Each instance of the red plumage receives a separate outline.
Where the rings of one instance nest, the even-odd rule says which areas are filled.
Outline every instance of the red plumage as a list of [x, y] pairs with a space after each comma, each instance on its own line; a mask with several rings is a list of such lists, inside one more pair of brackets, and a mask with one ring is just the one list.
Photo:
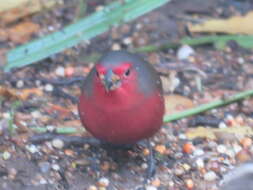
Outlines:
[[160, 78], [152, 66], [144, 61], [138, 56], [122, 51], [114, 51], [116, 52], [111, 52], [102, 57], [100, 60], [91, 71], [84, 82], [82, 94], [80, 97], [78, 108], [81, 120], [84, 126], [92, 135], [101, 140], [115, 144], [131, 144], [143, 139], [148, 138], [155, 134], [160, 128], [162, 124], [162, 120], [164, 112], [164, 100], [162, 94], [162, 90]]

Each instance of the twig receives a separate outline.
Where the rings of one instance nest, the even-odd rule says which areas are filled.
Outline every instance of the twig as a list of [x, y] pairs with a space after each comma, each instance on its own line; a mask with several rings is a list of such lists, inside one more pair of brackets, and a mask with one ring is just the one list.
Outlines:
[[101, 145], [100, 141], [92, 137], [85, 137], [73, 136], [59, 135], [52, 133], [45, 133], [41, 134], [37, 134], [30, 137], [29, 142], [36, 144], [39, 144], [46, 141], [50, 141], [54, 139], [59, 139], [63, 141], [64, 142], [64, 146], [67, 147], [71, 145], [76, 146], [82, 146], [85, 144], [89, 144], [93, 146], [99, 146]]
[[[75, 128], [67, 127], [63, 127], [59, 128], [55, 128], [54, 130], [54, 133], [61, 134], [72, 134], [77, 133], [77, 130]], [[50, 132], [50, 130], [48, 128], [44, 127], [34, 127], [30, 129], [32, 129], [32, 130], [38, 133], [43, 133]]]
[[205, 111], [219, 107], [235, 102], [246, 98], [250, 96], [253, 96], [253, 90], [250, 90], [243, 92], [227, 98], [223, 100], [224, 99], [219, 100], [209, 103], [201, 105], [195, 108], [194, 108], [181, 112], [168, 116], [164, 116], [163, 120], [165, 124], [166, 123], [176, 120], [177, 120], [194, 115], [198, 114]]

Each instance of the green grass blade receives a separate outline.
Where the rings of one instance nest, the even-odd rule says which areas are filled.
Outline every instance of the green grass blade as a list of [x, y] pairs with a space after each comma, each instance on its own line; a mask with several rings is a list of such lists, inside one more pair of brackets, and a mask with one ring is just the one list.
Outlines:
[[66, 27], [62, 30], [51, 34], [34, 41], [11, 50], [7, 54], [7, 63], [3, 70], [9, 71], [14, 68], [22, 67], [48, 57], [65, 49], [74, 46], [82, 41], [86, 41], [106, 31], [113, 25], [118, 25], [122, 23], [130, 21], [152, 10], [161, 6], [170, 1], [171, 0], [125, 0], [124, 3], [118, 2], [114, 2], [107, 6], [102, 10], [95, 13], [94, 14]]

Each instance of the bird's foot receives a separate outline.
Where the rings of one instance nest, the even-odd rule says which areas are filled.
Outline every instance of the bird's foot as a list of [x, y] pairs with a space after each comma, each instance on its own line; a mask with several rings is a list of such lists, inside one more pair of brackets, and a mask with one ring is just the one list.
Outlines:
[[149, 153], [147, 161], [148, 168], [147, 166], [146, 174], [144, 182], [144, 186], [145, 185], [148, 183], [149, 179], [153, 177], [155, 173], [156, 169], [156, 161], [155, 159], [153, 150], [149, 140], [147, 140], [147, 146], [149, 150]]

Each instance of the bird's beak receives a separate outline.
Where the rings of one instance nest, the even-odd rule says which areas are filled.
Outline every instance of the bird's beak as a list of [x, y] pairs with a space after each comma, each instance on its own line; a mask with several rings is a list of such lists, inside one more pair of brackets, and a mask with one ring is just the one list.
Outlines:
[[119, 86], [120, 82], [120, 77], [114, 73], [113, 72], [111, 69], [109, 70], [108, 70], [104, 77], [103, 83], [104, 83], [105, 88], [107, 92], [115, 89]]

